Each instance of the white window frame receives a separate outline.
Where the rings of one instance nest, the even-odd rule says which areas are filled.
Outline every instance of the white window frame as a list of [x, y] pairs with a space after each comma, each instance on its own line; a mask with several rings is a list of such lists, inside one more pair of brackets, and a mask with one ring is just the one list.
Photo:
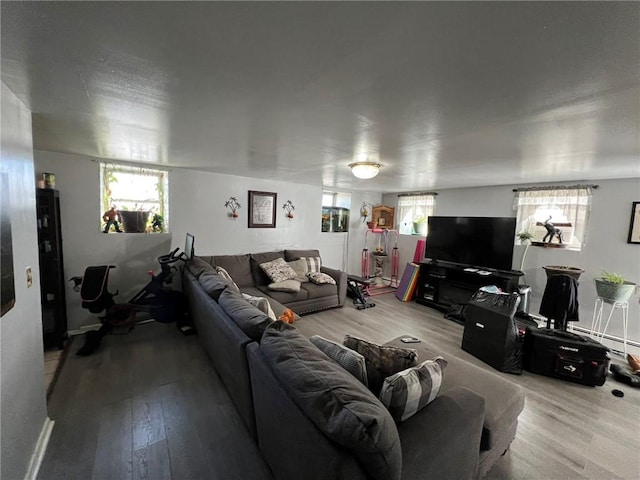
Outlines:
[[413, 222], [420, 217], [425, 217], [425, 221], [434, 214], [435, 210], [436, 193], [422, 193], [418, 194], [402, 194], [398, 196], [397, 221], [399, 235], [413, 235], [418, 234], [414, 229]]
[[[167, 170], [128, 165], [100, 162], [100, 192], [101, 212], [107, 212], [114, 204], [118, 210], [143, 211], [150, 211], [149, 222], [147, 229], [148, 233], [169, 233], [169, 203], [168, 199], [169, 185], [169, 174]], [[162, 218], [162, 231], [152, 230], [151, 225], [155, 213]], [[101, 228], [105, 227], [103, 222]]]
[[[516, 233], [528, 232], [534, 235], [532, 242], [542, 242], [547, 232], [543, 224], [551, 217], [549, 221], [562, 231], [563, 243], [567, 249], [579, 251], [586, 242], [586, 235], [588, 228], [592, 197], [592, 185], [577, 185], [575, 186], [563, 186], [535, 187], [516, 190], [514, 205], [517, 221]], [[524, 244], [521, 240], [516, 237], [515, 244]], [[552, 240], [555, 245], [559, 243], [557, 237]], [[565, 226], [561, 224], [571, 224]]]

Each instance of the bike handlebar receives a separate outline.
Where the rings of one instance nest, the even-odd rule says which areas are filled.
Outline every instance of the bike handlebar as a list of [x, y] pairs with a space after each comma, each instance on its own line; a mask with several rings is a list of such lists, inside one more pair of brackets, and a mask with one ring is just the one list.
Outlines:
[[168, 254], [164, 255], [158, 257], [158, 261], [161, 265], [173, 263], [175, 262], [183, 259], [183, 254], [177, 255], [176, 254], [179, 250], [179, 246], [172, 251]]

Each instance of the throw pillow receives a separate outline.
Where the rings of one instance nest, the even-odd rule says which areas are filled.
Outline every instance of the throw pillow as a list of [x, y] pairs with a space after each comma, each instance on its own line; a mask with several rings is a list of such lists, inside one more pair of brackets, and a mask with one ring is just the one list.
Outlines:
[[287, 280], [280, 282], [275, 282], [268, 285], [267, 288], [274, 291], [289, 292], [296, 293], [300, 291], [301, 284], [297, 281], [292, 279], [291, 280]]
[[321, 284], [329, 284], [336, 285], [336, 281], [332, 277], [327, 274], [320, 272], [311, 272], [306, 275], [312, 283], [320, 285]]
[[216, 265], [215, 269], [218, 274], [229, 282], [230, 286], [231, 289], [239, 293], [240, 291], [239, 287], [237, 285], [227, 271], [227, 270], [222, 267]]
[[346, 334], [343, 344], [347, 347], [358, 352], [365, 357], [369, 389], [377, 396], [380, 392], [383, 382], [385, 378], [398, 372], [417, 365], [417, 354], [416, 350], [375, 344]]
[[366, 386], [368, 384], [367, 379], [365, 359], [361, 354], [342, 345], [314, 334], [309, 340], [318, 348], [352, 375]]
[[248, 294], [242, 293], [242, 297], [244, 298], [251, 304], [267, 315], [270, 319], [274, 321], [278, 319], [273, 310], [267, 298], [261, 297], [252, 296]]
[[296, 277], [296, 272], [287, 263], [283, 258], [277, 258], [271, 261], [263, 263], [259, 265], [261, 268], [273, 283], [282, 282]]
[[270, 366], [281, 385], [291, 399], [320, 431], [331, 440], [351, 452], [357, 459], [370, 479], [401, 479], [402, 457], [400, 441], [397, 429], [388, 411], [374, 395], [351, 375], [321, 352], [293, 326], [282, 322], [275, 322], [266, 329], [262, 337], [260, 347], [265, 357], [265, 362]]
[[404, 370], [386, 378], [383, 383], [379, 398], [388, 409], [391, 415], [397, 423], [405, 421], [426, 406], [436, 398], [442, 384], [444, 369], [448, 362], [439, 356], [434, 359], [427, 360], [416, 366]]
[[300, 259], [288, 262], [287, 262], [293, 269], [296, 273], [295, 279], [301, 282], [301, 283], [310, 281], [307, 276], [308, 271], [307, 268], [307, 261]]
[[300, 260], [303, 260], [306, 264], [306, 268], [307, 272], [319, 272], [321, 269], [321, 257], [300, 257], [299, 261]]

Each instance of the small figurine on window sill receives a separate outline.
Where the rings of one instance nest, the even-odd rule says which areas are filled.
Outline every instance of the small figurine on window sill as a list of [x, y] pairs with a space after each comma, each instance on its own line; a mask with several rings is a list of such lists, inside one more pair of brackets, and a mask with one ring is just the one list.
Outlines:
[[153, 214], [151, 226], [153, 232], [162, 232], [164, 231], [163, 227], [164, 217], [156, 213]]
[[121, 233], [122, 231], [119, 226], [119, 221], [121, 221], [119, 212], [117, 210], [115, 205], [112, 205], [110, 209], [103, 214], [102, 218], [106, 223], [102, 233], [108, 233], [110, 229], [111, 225], [113, 225], [116, 232]]

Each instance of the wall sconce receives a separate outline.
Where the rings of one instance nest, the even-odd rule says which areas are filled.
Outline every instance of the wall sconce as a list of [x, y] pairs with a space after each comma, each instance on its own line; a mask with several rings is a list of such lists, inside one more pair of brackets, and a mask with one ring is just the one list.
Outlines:
[[374, 162], [356, 162], [349, 164], [349, 168], [350, 167], [354, 176], [361, 179], [369, 179], [375, 177], [379, 172], [381, 164]]
[[363, 202], [360, 210], [360, 214], [362, 218], [362, 223], [366, 222], [367, 218], [371, 212], [371, 210], [373, 207], [371, 203]]
[[290, 220], [294, 218], [293, 212], [295, 209], [295, 207], [291, 200], [287, 200], [285, 204], [284, 204], [282, 208], [286, 211], [286, 217]]
[[234, 219], [238, 218], [238, 214], [237, 211], [241, 208], [241, 204], [238, 202], [236, 197], [230, 197], [230, 199], [225, 202], [224, 206], [230, 209], [228, 216]]

